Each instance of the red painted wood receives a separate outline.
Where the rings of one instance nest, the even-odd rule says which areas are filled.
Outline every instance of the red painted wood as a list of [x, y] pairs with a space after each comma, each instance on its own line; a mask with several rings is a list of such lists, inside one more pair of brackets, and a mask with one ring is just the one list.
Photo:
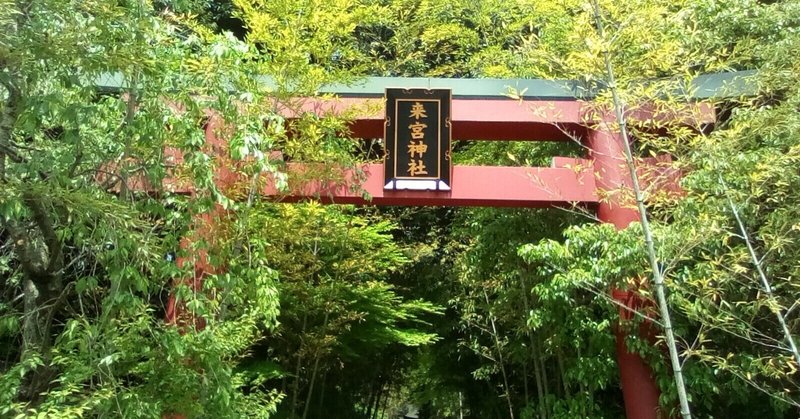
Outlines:
[[631, 222], [638, 221], [638, 214], [632, 192], [632, 183], [624, 157], [621, 140], [618, 135], [607, 129], [590, 131], [586, 140], [590, 156], [594, 162], [595, 179], [599, 194], [603, 202], [597, 209], [597, 216], [601, 221], [614, 224], [618, 229], [625, 229]]
[[[475, 99], [453, 98], [452, 103], [452, 113], [451, 118], [454, 140], [475, 140], [566, 141], [574, 138], [564, 132], [575, 133], [577, 139], [585, 132], [582, 101], [550, 101], [499, 99]], [[307, 111], [321, 116], [330, 115], [349, 115], [354, 119], [350, 126], [352, 136], [359, 138], [382, 138], [384, 129], [384, 98], [346, 98], [329, 99], [301, 99], [291, 104], [282, 104], [281, 111], [287, 118], [295, 118]]]
[[[221, 273], [225, 270], [224, 266], [215, 266], [209, 259], [208, 248], [213, 248], [217, 240], [225, 234], [220, 231], [221, 221], [229, 215], [218, 203], [207, 213], [198, 214], [194, 216], [189, 234], [181, 239], [180, 246], [185, 255], [178, 256], [177, 263], [178, 267], [188, 269], [193, 275], [188, 278], [180, 278], [180, 283], [186, 285], [194, 292], [202, 292], [203, 282], [207, 275]], [[200, 330], [205, 329], [205, 319], [195, 316], [186, 306], [185, 302], [177, 300], [175, 294], [171, 293], [168, 300], [165, 319], [168, 324], [177, 325], [183, 332], [188, 326]], [[204, 247], [194, 248], [200, 242], [204, 242]]]
[[[383, 189], [383, 164], [370, 164], [361, 167], [367, 177], [361, 188], [373, 198], [367, 201], [360, 192], [352, 190], [347, 180], [343, 186], [312, 182], [294, 188], [292, 193], [282, 196], [271, 185], [265, 188], [264, 195], [279, 198], [286, 203], [309, 199], [315, 199], [326, 203], [416, 206], [482, 206], [505, 207], [536, 207], [563, 206], [572, 203], [597, 203], [594, 180], [591, 174], [591, 166], [587, 164], [570, 168], [559, 167], [551, 168], [517, 167], [455, 166], [451, 191], [442, 192], [424, 191], [388, 191]], [[289, 173], [303, 171], [303, 165], [290, 163]], [[352, 173], [347, 173], [346, 178], [352, 178]]]
[[[526, 141], [566, 141], [585, 138], [587, 131], [585, 127], [603, 118], [595, 106], [578, 100], [549, 101], [528, 99], [524, 100], [504, 99], [473, 99], [456, 97], [452, 102], [453, 140], [503, 140]], [[351, 134], [357, 138], [382, 138], [384, 126], [384, 98], [364, 98], [342, 97], [325, 99], [313, 98], [299, 98], [290, 103], [279, 103], [278, 107], [284, 116], [291, 119], [308, 112], [321, 116], [330, 115], [345, 115], [352, 119], [350, 126]], [[644, 106], [629, 111], [629, 117], [633, 120], [646, 121], [656, 129], [659, 123], [677, 123], [697, 127], [714, 122], [714, 108], [708, 103], [686, 104], [682, 109], [666, 111]]]
[[[639, 216], [631, 190], [632, 180], [625, 162], [623, 151], [623, 144], [620, 135], [604, 123], [596, 130], [590, 131], [586, 141], [590, 151], [590, 156], [594, 162], [595, 178], [599, 196], [603, 197], [597, 207], [597, 216], [603, 222], [612, 223], [619, 229], [623, 229], [631, 223], [639, 220]], [[618, 328], [615, 333], [617, 358], [627, 419], [659, 419], [659, 399], [660, 391], [655, 381], [651, 368], [639, 355], [628, 351], [625, 341], [626, 334]], [[621, 290], [613, 290], [612, 295], [622, 306], [632, 310], [640, 309], [644, 303], [637, 293]], [[629, 310], [620, 307], [620, 317], [624, 319], [629, 318]], [[650, 332], [640, 331], [643, 338], [647, 338]], [[648, 325], [645, 329], [652, 328]]]

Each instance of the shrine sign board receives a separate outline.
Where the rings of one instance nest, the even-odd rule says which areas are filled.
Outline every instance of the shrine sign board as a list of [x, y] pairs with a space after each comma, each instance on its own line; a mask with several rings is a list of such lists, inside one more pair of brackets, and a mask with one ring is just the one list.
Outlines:
[[386, 110], [384, 134], [385, 146], [384, 169], [384, 190], [417, 190], [450, 191], [452, 168], [450, 157], [451, 131], [451, 89], [426, 89], [422, 88], [402, 89], [386, 88]]

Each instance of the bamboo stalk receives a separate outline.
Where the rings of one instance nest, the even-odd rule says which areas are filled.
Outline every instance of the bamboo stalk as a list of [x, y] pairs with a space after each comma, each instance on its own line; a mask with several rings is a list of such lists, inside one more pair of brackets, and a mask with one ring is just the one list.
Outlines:
[[297, 352], [297, 361], [295, 371], [295, 379], [293, 384], [292, 397], [291, 409], [291, 413], [290, 418], [296, 418], [297, 416], [296, 411], [299, 391], [300, 381], [300, 374], [302, 363], [302, 355], [304, 342], [304, 338], [307, 322], [307, 314], [304, 314], [303, 319], [301, 330], [300, 345]]
[[[540, 419], [546, 419], [547, 413], [544, 398], [542, 378], [538, 360], [539, 354], [537, 345], [535, 343], [533, 334], [531, 333], [531, 329], [528, 325], [526, 328], [526, 333], [529, 339], [531, 345], [530, 350], [533, 351], [534, 357], [533, 361], [534, 373], [537, 389], [537, 407], [539, 411], [539, 415]], [[524, 275], [520, 277], [523, 290], [523, 299], [525, 306], [525, 313], [530, 313], [530, 302], [528, 298], [528, 291], [529, 287]], [[526, 403], [527, 401], [527, 389], [526, 391]]]
[[560, 380], [563, 388], [563, 392], [564, 397], [568, 399], [571, 398], [571, 392], [569, 388], [569, 385], [566, 379], [563, 351], [559, 348], [557, 352], [557, 361], [559, 370]]
[[531, 345], [534, 356], [533, 362], [534, 368], [534, 373], [537, 385], [538, 410], [540, 419], [547, 419], [547, 413], [546, 409], [543, 389], [544, 385], [540, 368], [539, 357], [540, 359], [540, 353], [538, 349], [538, 345], [535, 341], [533, 336], [530, 336]]
[[[678, 352], [665, 292], [664, 277], [659, 265], [645, 205], [634, 163], [622, 103], [619, 97], [612, 65], [608, 48], [604, 48], [603, 53], [606, 73], [614, 105], [614, 110], [622, 141], [625, 160], [631, 177], [633, 189], [640, 218], [645, 241], [648, 259], [653, 275], [659, 309], [661, 315], [680, 405], [680, 414], [685, 419], [691, 419], [691, 412], [682, 371], [682, 366]], [[597, 30], [600, 37], [604, 39], [604, 30], [598, 0], [593, 0], [593, 5]]]
[[541, 371], [543, 384], [544, 402], [545, 418], [549, 418], [551, 415], [550, 402], [549, 394], [550, 396], [549, 381], [547, 371], [547, 366], [544, 358], [544, 353], [541, 348], [540, 342], [537, 342], [539, 356], [538, 358], [541, 365]]
[[762, 267], [762, 263], [755, 250], [743, 221], [736, 206], [727, 191], [727, 186], [719, 173], [718, 176], [719, 180], [723, 188], [730, 208], [737, 222], [738, 227], [745, 242], [750, 256], [758, 274], [762, 284], [763, 290], [771, 302], [775, 303], [775, 307], [773, 311], [783, 331], [784, 337], [788, 344], [796, 362], [800, 367], [800, 352], [797, 347], [796, 343], [786, 322], [785, 317], [775, 299], [771, 284]]
[[[316, 376], [318, 372], [319, 363], [321, 355], [320, 353], [322, 349], [318, 347], [315, 356], [314, 364], [311, 377], [307, 396], [302, 417], [302, 419], [306, 419], [310, 406], [314, 388]], [[327, 310], [324, 316], [322, 333], [323, 337], [323, 342], [327, 331], [327, 329], [329, 312]]]
[[487, 306], [488, 315], [497, 352], [497, 358], [503, 379], [505, 391], [505, 395], [508, 406], [510, 419], [514, 419], [513, 405], [511, 399], [510, 388], [508, 378], [504, 364], [502, 353], [500, 346], [495, 320], [491, 312], [489, 299], [486, 291], [484, 288], [483, 292]]

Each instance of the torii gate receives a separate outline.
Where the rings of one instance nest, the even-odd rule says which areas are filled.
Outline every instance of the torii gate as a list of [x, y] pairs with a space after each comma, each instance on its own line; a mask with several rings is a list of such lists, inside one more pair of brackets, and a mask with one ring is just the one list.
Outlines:
[[[542, 80], [511, 80], [371, 78], [358, 87], [333, 86], [328, 92], [337, 94], [337, 99], [307, 99], [301, 110], [319, 115], [361, 109], [349, 126], [354, 137], [367, 139], [382, 138], [384, 134], [384, 87], [452, 89], [452, 139], [457, 140], [522, 141], [579, 141], [588, 150], [584, 158], [553, 157], [551, 167], [453, 166], [451, 190], [441, 191], [384, 190], [384, 164], [364, 164], [362, 169], [367, 178], [361, 186], [371, 199], [345, 185], [311, 184], [280, 195], [273, 186], [267, 186], [262, 194], [291, 202], [312, 199], [327, 203], [373, 205], [433, 206], [538, 207], [560, 207], [578, 204], [595, 211], [598, 219], [621, 230], [639, 219], [638, 210], [620, 200], [620, 193], [611, 193], [632, 186], [625, 162], [621, 137], [615, 128], [612, 112], [599, 112], [586, 102], [573, 83]], [[622, 333], [617, 332], [617, 355], [626, 414], [629, 419], [656, 419], [659, 415], [659, 391], [650, 368], [641, 357], [628, 351]], [[668, 156], [638, 161], [638, 169], [646, 185], [676, 192], [679, 173], [661, 162], [670, 161]], [[691, 123], [695, 126], [714, 123], [714, 108], [701, 102], [686, 105], [686, 112], [668, 117], [651, 113], [645, 116], [656, 118], [672, 118], [675, 123]], [[736, 81], [735, 72], [728, 75], [700, 81], [700, 99], [709, 97], [728, 80]], [[634, 309], [640, 301], [634, 292], [614, 290], [612, 295], [622, 306]], [[205, 261], [205, 255], [195, 256], [195, 283], [212, 269]], [[217, 125], [212, 121], [206, 128], [207, 143], [224, 145], [224, 140], [217, 137]], [[169, 322], [176, 323], [180, 309], [171, 297], [167, 316]], [[502, 94], [510, 87], [530, 95], [520, 100], [513, 100]], [[178, 193], [188, 193], [188, 186], [171, 183], [166, 188]], [[303, 171], [303, 163], [288, 163], [288, 172]], [[217, 173], [217, 181], [225, 183], [231, 172]], [[629, 318], [629, 311], [621, 307], [621, 317]], [[287, 111], [285, 117], [297, 117], [296, 113]], [[208, 222], [213, 216], [205, 215]]]

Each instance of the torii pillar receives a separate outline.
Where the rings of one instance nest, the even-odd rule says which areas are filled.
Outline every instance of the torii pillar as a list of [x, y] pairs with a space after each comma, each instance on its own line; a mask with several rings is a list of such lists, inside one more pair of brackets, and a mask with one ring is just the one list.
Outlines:
[[[603, 115], [597, 127], [588, 131], [586, 141], [590, 157], [593, 161], [596, 186], [601, 196], [597, 208], [597, 217], [601, 222], [613, 224], [617, 229], [623, 229], [632, 223], [641, 220], [632, 200], [632, 180], [626, 164], [622, 137], [615, 127], [613, 115]], [[660, 393], [651, 368], [638, 354], [629, 352], [625, 341], [626, 333], [619, 329], [615, 332], [617, 361], [620, 374], [625, 410], [627, 419], [656, 419], [660, 417], [659, 398]], [[612, 290], [613, 298], [631, 310], [642, 308], [636, 306], [637, 297], [635, 293], [618, 290]], [[621, 319], [629, 318], [631, 312], [624, 308], [620, 308]]]

